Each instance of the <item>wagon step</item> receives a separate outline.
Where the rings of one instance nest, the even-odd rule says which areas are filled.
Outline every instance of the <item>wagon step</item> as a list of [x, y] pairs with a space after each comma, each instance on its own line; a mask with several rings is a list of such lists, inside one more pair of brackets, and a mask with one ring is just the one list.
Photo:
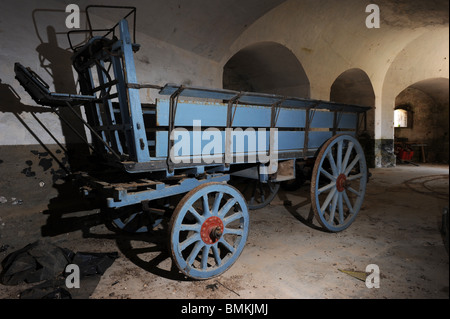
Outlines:
[[206, 174], [202, 179], [193, 178], [189, 178], [182, 176], [177, 180], [171, 180], [170, 184], [158, 181], [143, 179], [138, 179], [134, 181], [126, 183], [112, 183], [100, 180], [86, 173], [79, 173], [75, 175], [75, 180], [81, 182], [83, 186], [80, 189], [83, 195], [87, 197], [92, 197], [101, 194], [103, 198], [106, 198], [106, 203], [108, 208], [119, 208], [137, 204], [148, 201], [164, 198], [189, 192], [193, 189], [206, 183], [215, 182], [223, 183], [229, 181], [230, 176], [225, 174]]

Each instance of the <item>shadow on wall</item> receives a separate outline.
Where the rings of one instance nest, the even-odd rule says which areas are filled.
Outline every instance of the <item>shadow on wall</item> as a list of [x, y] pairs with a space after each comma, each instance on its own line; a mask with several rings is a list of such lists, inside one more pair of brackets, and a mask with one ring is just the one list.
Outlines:
[[[75, 171], [81, 169], [80, 159], [89, 155], [89, 148], [85, 141], [87, 140], [84, 126], [69, 109], [63, 108], [59, 109], [60, 122], [63, 137], [56, 137], [54, 132], [52, 132], [42, 123], [37, 114], [41, 113], [54, 113], [54, 110], [48, 107], [28, 105], [23, 104], [20, 97], [11, 85], [13, 83], [3, 83], [0, 78], [0, 112], [13, 114], [22, 125], [55, 161], [64, 172]], [[50, 25], [41, 28], [38, 26], [44, 26], [50, 21], [60, 14], [64, 16], [57, 20], [65, 21], [66, 15], [65, 11], [48, 9], [35, 9], [32, 14], [33, 23], [35, 28], [36, 35], [40, 43], [36, 48], [41, 68], [35, 71], [39, 74], [45, 72], [52, 78], [54, 88], [55, 92], [60, 93], [77, 94], [77, 87], [71, 61], [72, 51], [62, 48], [58, 42], [58, 36], [67, 32], [56, 32], [55, 27]], [[50, 151], [49, 145], [45, 145], [40, 136], [38, 135], [35, 124], [29, 121], [25, 121], [21, 114], [26, 113], [31, 115], [37, 123], [37, 127], [42, 128], [47, 132], [52, 139], [65, 153], [68, 163], [62, 163], [55, 154]], [[16, 61], [26, 66], [27, 61], [21, 61], [19, 56]], [[74, 108], [75, 112], [81, 115], [80, 107]], [[40, 35], [41, 30], [45, 30], [45, 36]], [[11, 64], [11, 68], [15, 67]]]
[[[1, 162], [3, 171], [1, 183], [2, 193], [22, 195], [24, 205], [33, 209], [33, 204], [37, 207], [48, 204], [49, 196], [53, 196], [53, 192], [43, 186], [52, 182], [52, 187], [57, 190], [60, 205], [64, 200], [66, 206], [71, 204], [65, 199], [75, 200], [74, 189], [69, 189], [67, 176], [71, 173], [84, 168], [90, 154], [89, 147], [86, 143], [86, 131], [83, 125], [69, 109], [62, 108], [58, 112], [62, 121], [55, 126], [61, 125], [62, 137], [59, 128], [57, 133], [44, 123], [54, 118], [57, 122], [58, 116], [54, 115], [55, 110], [49, 107], [27, 104], [23, 102], [25, 96], [20, 96], [13, 88], [19, 84], [12, 79], [5, 83], [6, 79], [0, 79], [0, 112], [13, 116], [34, 139], [37, 143], [28, 143], [35, 145], [13, 146], [1, 146], [4, 151]], [[76, 93], [77, 87], [71, 62], [71, 52], [61, 47], [58, 38], [63, 33], [58, 33], [54, 27], [48, 25], [48, 21], [54, 21], [55, 14], [64, 16], [63, 22], [66, 15], [65, 11], [45, 10], [40, 9], [33, 12], [33, 21], [38, 39], [40, 43], [36, 48], [41, 68], [33, 71], [41, 74], [45, 72], [51, 77], [55, 91], [59, 93]], [[21, 57], [17, 57], [17, 62], [26, 65], [30, 61], [21, 61]], [[1, 208], [13, 209], [9, 201]], [[25, 182], [20, 178], [24, 175], [30, 179]], [[51, 211], [55, 201], [52, 199], [49, 205]], [[40, 182], [41, 186], [36, 188], [35, 181]], [[42, 26], [40, 34], [37, 26]], [[51, 138], [48, 143], [47, 133]], [[80, 108], [75, 111], [80, 114]], [[26, 167], [21, 166], [25, 162]]]
[[[41, 43], [36, 49], [38, 54], [41, 68], [47, 72], [53, 80], [55, 92], [62, 93], [77, 94], [77, 86], [74, 79], [74, 72], [72, 67], [71, 58], [73, 53], [70, 50], [62, 48], [58, 42], [58, 35], [66, 35], [67, 32], [57, 33], [54, 26], [48, 25], [46, 28], [47, 41], [40, 34], [38, 26], [44, 24], [49, 21], [49, 17], [55, 14], [61, 14], [61, 21], [65, 21], [66, 15], [65, 11], [60, 10], [42, 9], [37, 9], [33, 11], [33, 21], [37, 37]], [[74, 159], [74, 154], [89, 154], [88, 145], [81, 147], [80, 142], [86, 140], [86, 132], [83, 125], [70, 110], [61, 107], [60, 114], [62, 118], [61, 125], [64, 138], [66, 142], [67, 152], [70, 164], [73, 169], [77, 169], [77, 163]], [[73, 109], [81, 116], [80, 107]], [[71, 123], [72, 128], [67, 126], [66, 122]]]
[[37, 114], [52, 113], [52, 109], [45, 107], [40, 107], [23, 104], [20, 97], [11, 85], [3, 83], [0, 78], [0, 112], [13, 114], [24, 127], [52, 158], [65, 173], [69, 173], [69, 168], [65, 163], [61, 162], [58, 158], [41, 139], [35, 132], [33, 128], [20, 116], [24, 113], [31, 114], [36, 121], [55, 141], [67, 155], [67, 151], [56, 138], [41, 121], [37, 115]]

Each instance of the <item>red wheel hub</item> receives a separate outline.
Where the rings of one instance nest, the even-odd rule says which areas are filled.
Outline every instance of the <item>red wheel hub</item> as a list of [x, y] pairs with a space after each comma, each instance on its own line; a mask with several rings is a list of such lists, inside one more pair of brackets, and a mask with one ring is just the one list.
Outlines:
[[336, 187], [339, 193], [344, 191], [346, 186], [347, 178], [345, 174], [341, 174], [337, 179], [336, 183]]
[[224, 226], [222, 220], [218, 217], [211, 217], [205, 221], [202, 226], [200, 234], [202, 239], [204, 243], [210, 245], [214, 244], [221, 238], [223, 234]]

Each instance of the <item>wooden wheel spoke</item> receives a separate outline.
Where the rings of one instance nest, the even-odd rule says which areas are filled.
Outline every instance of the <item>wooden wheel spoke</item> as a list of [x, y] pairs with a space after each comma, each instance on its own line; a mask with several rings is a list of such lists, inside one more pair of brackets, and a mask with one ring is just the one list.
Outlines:
[[[347, 149], [345, 157], [342, 164], [342, 170], [345, 170], [348, 164], [348, 162], [352, 153], [354, 145], [353, 142], [349, 142], [348, 149]], [[340, 171], [342, 172], [344, 171]]]
[[360, 155], [357, 155], [350, 165], [347, 167], [344, 174], [345, 174], [347, 177], [359, 161], [360, 159]]
[[336, 187], [336, 182], [333, 182], [319, 189], [318, 192], [319, 195], [333, 188], [334, 187]]
[[189, 231], [200, 232], [201, 226], [201, 224], [182, 224], [180, 227], [180, 231]]
[[351, 203], [349, 198], [345, 190], [343, 193], [343, 197], [347, 207], [349, 210], [352, 215], [354, 213], [353, 206]]
[[243, 234], [243, 230], [241, 229], [229, 228], [225, 228], [223, 235], [228, 234], [242, 236]]
[[335, 177], [328, 172], [322, 168], [321, 167], [320, 173], [326, 177], [331, 181], [336, 181], [336, 177]]
[[343, 141], [339, 141], [337, 147], [337, 163], [336, 161], [337, 170], [338, 174], [340, 174], [342, 170], [342, 163], [343, 157], [342, 159], [343, 153]]
[[195, 246], [191, 252], [188, 258], [187, 257], [187, 262], [190, 266], [193, 264], [199, 253], [205, 245], [201, 241], [197, 242]]
[[237, 202], [238, 201], [234, 198], [232, 198], [227, 201], [227, 202], [220, 210], [218, 214], [218, 216], [222, 217], [226, 216], [226, 215], [230, 210]]
[[196, 210], [196, 209], [191, 206], [187, 209], [190, 214], [194, 216], [196, 220], [200, 223], [203, 223], [205, 221], [205, 217], [201, 216]]
[[212, 210], [212, 215], [217, 216], [219, 212], [220, 205], [223, 198], [224, 194], [222, 191], [220, 194], [219, 192], [216, 196], [215, 202], [214, 202]]
[[361, 196], [361, 193], [357, 191], [351, 187], [347, 187], [347, 191], [348, 190], [359, 197]]
[[338, 176], [339, 174], [338, 175], [338, 170], [335, 162], [331, 152], [328, 152], [326, 156], [327, 156], [328, 159], [331, 166], [331, 167], [333, 174], [333, 175]]
[[347, 181], [352, 181], [363, 178], [364, 176], [364, 174], [362, 173], [358, 173], [360, 174], [352, 175], [351, 175], [347, 177]]
[[238, 212], [238, 213], [233, 214], [230, 216], [229, 216], [223, 220], [223, 223], [225, 227], [229, 224], [243, 217], [243, 213], [242, 212]]
[[328, 195], [326, 199], [322, 205], [321, 207], [321, 211], [324, 212], [330, 203], [334, 196], [337, 191], [337, 190], [335, 187]]
[[331, 206], [329, 210], [330, 215], [329, 222], [333, 223], [336, 210], [337, 202], [339, 195], [336, 191], [331, 202]]
[[180, 244], [180, 251], [183, 251], [194, 243], [202, 241], [201, 240], [200, 235], [196, 234], [189, 237]]
[[344, 218], [345, 220], [344, 213], [343, 200], [342, 193], [338, 193], [338, 202], [339, 220], [340, 224], [344, 224]]
[[215, 260], [217, 265], [220, 266], [222, 262], [222, 259], [221, 259], [219, 250], [217, 244], [213, 246], [212, 247], [214, 258]]
[[209, 256], [210, 246], [205, 245], [202, 252], [201, 265], [202, 270], [206, 270], [207, 269], [208, 261]]
[[208, 194], [204, 194], [202, 198], [203, 202], [203, 216], [204, 218], [208, 218], [212, 216], [209, 204], [209, 199]]
[[235, 248], [224, 239], [223, 238], [218, 242], [221, 243], [230, 253], [234, 253], [235, 252]]

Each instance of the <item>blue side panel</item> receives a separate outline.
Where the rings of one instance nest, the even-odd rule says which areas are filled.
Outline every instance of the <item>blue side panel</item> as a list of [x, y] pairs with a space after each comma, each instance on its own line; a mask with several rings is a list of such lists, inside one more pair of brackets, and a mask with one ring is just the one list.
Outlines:
[[278, 147], [280, 151], [302, 151], [304, 146], [305, 132], [301, 131], [282, 131], [278, 132], [279, 137], [278, 142]]
[[316, 149], [323, 145], [326, 141], [333, 137], [333, 133], [329, 131], [324, 131], [326, 132], [309, 132], [309, 137], [308, 148], [311, 149]]
[[334, 117], [334, 112], [316, 111], [314, 115], [313, 120], [310, 127], [313, 128], [331, 128], [333, 127]]
[[155, 153], [156, 158], [167, 158], [167, 154], [168, 136], [168, 132], [161, 131], [157, 131], [156, 134], [156, 155]]
[[[208, 103], [184, 102], [181, 101], [177, 104], [177, 108], [175, 120], [175, 127], [192, 127], [195, 121], [201, 121], [202, 126], [207, 127], [209, 126], [214, 127], [226, 127], [227, 117], [227, 108], [225, 105], [216, 103]], [[169, 126], [169, 116], [170, 102], [167, 100], [157, 101], [157, 126]]]
[[[202, 103], [180, 101], [177, 105], [177, 110], [175, 120], [175, 127], [192, 127], [195, 121], [201, 121], [202, 127], [226, 127], [228, 106], [226, 104], [202, 102]], [[233, 128], [248, 128], [252, 127], [257, 128], [270, 128], [271, 124], [271, 107], [240, 105], [237, 108], [233, 107]], [[297, 109], [281, 108], [277, 120], [276, 127], [283, 128], [305, 128], [306, 111], [302, 109]], [[169, 112], [170, 102], [167, 100], [159, 100], [157, 103], [157, 125], [161, 127], [166, 127], [169, 123]]]
[[304, 128], [306, 124], [306, 111], [302, 109], [289, 109], [283, 108], [285, 109], [281, 109], [278, 118], [277, 122], [276, 127], [283, 128]]
[[239, 106], [236, 111], [234, 116], [233, 123], [233, 127], [254, 127], [269, 128], [271, 124], [271, 108], [267, 107], [257, 106]]
[[341, 119], [340, 119], [338, 128], [341, 129], [356, 129], [358, 115], [354, 113], [343, 113]]

